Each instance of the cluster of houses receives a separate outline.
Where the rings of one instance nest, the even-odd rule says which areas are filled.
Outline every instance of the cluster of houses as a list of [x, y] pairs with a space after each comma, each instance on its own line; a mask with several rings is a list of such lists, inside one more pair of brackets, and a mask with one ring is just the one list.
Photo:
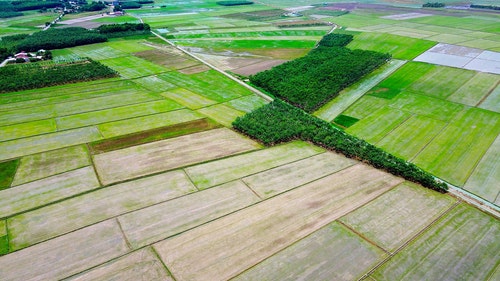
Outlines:
[[1, 66], [5, 66], [6, 64], [13, 63], [20, 63], [36, 61], [48, 59], [50, 58], [50, 51], [47, 51], [43, 49], [41, 49], [36, 52], [26, 52], [22, 51], [8, 58], [3, 62], [0, 65]]

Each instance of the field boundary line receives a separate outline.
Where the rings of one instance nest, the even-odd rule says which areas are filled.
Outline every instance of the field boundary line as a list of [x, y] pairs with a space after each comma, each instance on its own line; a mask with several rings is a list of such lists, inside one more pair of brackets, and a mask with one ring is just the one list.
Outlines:
[[[364, 235], [353, 228], [339, 219], [338, 218], [337, 222], [346, 228], [354, 233], [361, 238], [374, 246], [379, 249], [383, 251], [388, 257], [391, 256], [391, 252], [385, 249], [381, 246], [377, 244], [373, 241]], [[373, 201], [373, 200], [367, 203], [368, 204]]]
[[117, 217], [114, 218], [114, 220], [117, 224], [119, 228], [121, 234], [126, 244], [130, 251], [133, 251], [133, 249], [132, 245], [126, 235], [124, 231], [121, 223], [117, 215]]
[[234, 81], [241, 85], [250, 90], [254, 93], [268, 101], [274, 101], [272, 100], [274, 99], [253, 87], [245, 83], [229, 74], [222, 70], [210, 64], [192, 53], [176, 45], [170, 41], [159, 34], [153, 31], [151, 31], [151, 33], [167, 43], [172, 46], [205, 65], [213, 69]]
[[359, 277], [358, 281], [367, 279], [372, 274], [379, 268], [389, 261], [394, 256], [403, 250], [411, 243], [436, 224], [440, 220], [463, 201], [459, 197], [458, 200], [442, 213], [432, 221], [425, 227], [418, 232], [409, 239], [395, 250], [387, 257], [376, 265], [376, 266], [371, 269], [360, 278]]
[[493, 88], [492, 86], [492, 89], [484, 96], [482, 98], [475, 106], [475, 107], [479, 107], [490, 95], [498, 86], [499, 88], [500, 83], [500, 79]]
[[262, 201], [266, 199], [264, 198], [263, 198], [253, 189], [244, 181], [242, 181], [244, 180], [240, 178], [239, 180], [255, 195]]

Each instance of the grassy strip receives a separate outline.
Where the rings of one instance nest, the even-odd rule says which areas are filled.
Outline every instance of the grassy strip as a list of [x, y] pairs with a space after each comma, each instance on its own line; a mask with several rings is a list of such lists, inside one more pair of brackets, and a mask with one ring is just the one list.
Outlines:
[[88, 145], [92, 154], [97, 154], [111, 151], [151, 142], [199, 132], [211, 129], [221, 127], [219, 124], [209, 119], [201, 119], [188, 122], [160, 128], [137, 133], [105, 140], [93, 142]]
[[4, 236], [0, 237], [0, 255], [2, 255], [7, 254], [9, 250], [8, 243], [8, 236]]
[[0, 85], [2, 85], [0, 92], [1, 93], [32, 89], [83, 81], [87, 81], [118, 76], [116, 72], [110, 68], [105, 66], [100, 63], [87, 58], [87, 59], [62, 64], [50, 63], [34, 63], [8, 66], [0, 68]]
[[243, 133], [259, 140], [265, 144], [270, 145], [289, 141], [295, 139], [302, 139], [338, 152], [342, 153], [348, 157], [357, 159], [368, 163], [377, 168], [383, 169], [395, 175], [420, 184], [431, 189], [444, 193], [447, 189], [447, 184], [436, 181], [432, 175], [419, 168], [415, 165], [388, 153], [383, 150], [333, 127], [330, 123], [314, 117], [299, 109], [279, 100], [276, 100], [271, 103], [256, 110], [242, 117], [237, 118], [233, 123], [233, 127]]
[[9, 188], [11, 183], [12, 183], [16, 170], [19, 163], [19, 159], [15, 159], [15, 160], [8, 161], [0, 163], [0, 190], [4, 189]]

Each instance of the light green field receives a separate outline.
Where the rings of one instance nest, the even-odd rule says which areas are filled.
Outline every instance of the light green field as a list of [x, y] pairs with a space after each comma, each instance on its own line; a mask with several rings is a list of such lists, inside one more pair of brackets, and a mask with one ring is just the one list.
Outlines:
[[161, 79], [156, 76], [149, 76], [145, 77], [141, 77], [133, 80], [131, 81], [143, 87], [152, 92], [157, 92], [159, 93], [168, 90], [176, 88], [177, 87], [173, 84]]
[[231, 127], [234, 120], [238, 117], [242, 117], [246, 113], [223, 104], [218, 104], [206, 107], [196, 110], [200, 113], [206, 116], [227, 127]]
[[377, 146], [387, 151], [396, 156], [406, 159], [411, 159], [419, 153], [435, 136], [439, 134], [446, 125], [444, 122], [434, 119], [429, 118], [424, 116], [414, 115], [407, 120], [392, 131], [377, 143]]
[[77, 145], [102, 139], [102, 136], [95, 126], [76, 129], [42, 135], [2, 142], [0, 144], [0, 159], [8, 159], [42, 152]]
[[112, 48], [123, 52], [130, 53], [140, 52], [143, 51], [155, 49], [153, 47], [146, 45], [147, 41], [143, 40], [130, 39], [128, 40], [116, 39], [116, 40], [105, 43]]
[[459, 103], [464, 104], [471, 106], [475, 106], [487, 95], [496, 88], [500, 81], [500, 75], [479, 72], [468, 81], [464, 83], [460, 88], [447, 98], [448, 100]]
[[105, 43], [101, 43], [99, 44], [94, 44], [76, 47], [70, 49], [73, 53], [81, 57], [89, 57], [95, 60], [100, 60], [120, 57], [127, 56], [128, 53], [118, 50], [109, 46]]
[[442, 66], [435, 66], [432, 70], [423, 75], [419, 78], [414, 80], [406, 90], [419, 93], [439, 98], [445, 99], [459, 89], [467, 81], [473, 77], [477, 73], [473, 71]]
[[402, 92], [388, 104], [390, 107], [420, 115], [447, 122], [454, 118], [458, 113], [467, 108], [466, 106], [431, 97], [419, 94], [406, 92]]
[[80, 145], [41, 153], [22, 157], [13, 182], [11, 186], [15, 186], [65, 172], [83, 167], [91, 164], [88, 154], [87, 149]]
[[373, 273], [374, 280], [442, 280], [446, 279], [453, 280], [488, 280], [494, 273], [500, 258], [500, 245], [497, 238], [500, 233], [500, 225], [498, 220], [464, 204], [460, 204], [416, 240]]
[[[265, 150], [258, 151], [247, 154], [236, 156], [205, 164], [203, 164], [187, 168], [186, 171], [197, 187], [203, 189], [230, 181], [285, 164], [293, 162], [298, 160], [304, 158], [324, 152], [324, 150], [304, 142], [297, 142], [299, 141], [278, 146]], [[210, 171], [206, 168], [210, 166]]]
[[98, 18], [91, 21], [96, 22], [110, 23], [116, 24], [127, 23], [139, 23], [139, 20], [136, 18], [131, 16], [125, 15], [121, 16], [115, 17], [108, 17]]
[[384, 107], [374, 112], [369, 116], [359, 121], [345, 131], [371, 143], [376, 143], [383, 139], [384, 137], [412, 116], [412, 114], [407, 112], [392, 108], [388, 107]]
[[[419, 231], [427, 226], [440, 215], [449, 208], [457, 201], [451, 197], [427, 189], [423, 189], [413, 183], [405, 182], [375, 200], [342, 218], [341, 221], [377, 245], [392, 253], [397, 249], [416, 235]], [[372, 214], [377, 214], [376, 219]]]
[[271, 30], [273, 31], [250, 32], [217, 32], [194, 34], [183, 34], [175, 35], [175, 39], [186, 39], [190, 38], [194, 39], [209, 38], [227, 38], [250, 37], [277, 37], [284, 36], [282, 37], [297, 36], [307, 36], [320, 37], [325, 35], [325, 31], [321, 30]]
[[416, 164], [426, 170], [456, 185], [462, 186], [465, 182], [474, 168], [500, 132], [500, 119], [497, 113], [475, 108], [470, 108], [451, 122], [413, 161]]
[[350, 116], [358, 119], [362, 119], [368, 116], [372, 113], [385, 106], [391, 101], [383, 98], [379, 98], [371, 95], [365, 95], [343, 112], [344, 115]]
[[203, 118], [203, 116], [187, 109], [181, 109], [179, 110], [171, 111], [155, 114], [120, 120], [97, 125], [98, 129], [104, 138], [108, 138], [125, 135], [142, 131], [159, 128], [172, 125], [195, 120]]
[[0, 142], [3, 141], [15, 139], [37, 135], [54, 132], [56, 131], [56, 124], [54, 120], [48, 119], [44, 119], [46, 120], [41, 120], [18, 124], [0, 127]]
[[388, 34], [372, 32], [366, 32], [364, 33], [354, 35], [354, 39], [347, 47], [351, 49], [358, 49], [371, 50], [379, 52], [391, 54], [394, 58], [399, 59], [411, 60], [412, 59], [424, 52], [436, 44], [435, 42], [425, 40], [409, 38], [406, 37]]
[[494, 90], [490, 92], [488, 96], [483, 100], [481, 102], [477, 107], [481, 108], [493, 111], [500, 113], [500, 85], [498, 85]]
[[430, 64], [414, 62], [408, 62], [394, 73], [370, 91], [369, 94], [379, 97], [391, 99], [395, 96], [400, 92], [405, 89], [415, 81], [426, 74], [436, 67], [436, 66]]
[[171, 111], [182, 108], [182, 106], [172, 101], [166, 100], [158, 100], [160, 101], [155, 101], [120, 107], [98, 111], [89, 112], [56, 118], [58, 127], [60, 130], [83, 127], [125, 119]]
[[[222, 102], [251, 94], [251, 92], [234, 81], [213, 70], [209, 70], [204, 72], [190, 75], [186, 75], [175, 71], [164, 73], [157, 76], [160, 78], [183, 88], [214, 101], [218, 102]], [[213, 83], [213, 81], [217, 81], [217, 83]]]
[[113, 58], [99, 61], [103, 64], [106, 65], [119, 72], [120, 76], [127, 78], [133, 78], [142, 77], [169, 71], [169, 70], [165, 68], [152, 63], [146, 60], [137, 57], [131, 56], [127, 56], [125, 57]]
[[474, 170], [464, 186], [465, 189], [491, 202], [495, 202], [498, 206], [498, 199], [500, 192], [498, 188], [498, 184], [500, 181], [500, 161], [497, 160], [500, 159], [500, 136], [497, 136], [496, 140], [492, 144]]
[[247, 95], [236, 99], [230, 100], [224, 103], [224, 104], [229, 106], [240, 111], [242, 111], [248, 113], [268, 103], [266, 100], [256, 95]]
[[264, 39], [258, 40], [213, 40], [174, 40], [175, 43], [182, 46], [189, 46], [205, 48], [209, 48], [217, 50], [234, 49], [251, 49], [268, 48], [272, 49], [279, 48], [310, 48], [314, 47], [317, 41], [316, 38], [312, 40], [268, 40]]
[[197, 109], [215, 104], [218, 102], [209, 99], [201, 95], [196, 94], [190, 91], [183, 88], [177, 88], [168, 91], [162, 94], [162, 95], [179, 103], [185, 106], [190, 109]]
[[481, 19], [470, 17], [451, 17], [435, 15], [434, 16], [417, 18], [408, 20], [409, 22], [448, 27], [455, 28], [459, 26], [461, 29], [478, 31], [490, 28], [498, 25], [498, 22], [492, 19]]

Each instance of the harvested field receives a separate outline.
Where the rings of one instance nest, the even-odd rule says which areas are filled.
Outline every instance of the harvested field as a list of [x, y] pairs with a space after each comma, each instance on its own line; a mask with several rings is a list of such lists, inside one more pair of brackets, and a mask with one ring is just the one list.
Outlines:
[[283, 60], [264, 60], [266, 61], [259, 62], [242, 67], [233, 69], [232, 68], [232, 72], [245, 76], [249, 76], [265, 70], [271, 69], [273, 67], [281, 64], [287, 61]]
[[386, 254], [378, 248], [359, 237], [339, 223], [335, 222], [326, 226], [264, 261], [246, 271], [232, 280], [258, 280], [265, 276], [265, 280], [357, 280], [378, 261], [384, 258]]
[[[255, 149], [259, 147], [256, 143], [238, 135], [227, 129], [216, 129], [207, 131], [132, 147], [100, 154], [94, 156], [94, 161], [96, 169], [103, 184], [108, 184], [138, 177], [154, 173], [168, 170], [204, 161], [218, 158]], [[126, 159], [134, 159], [132, 164]], [[208, 140], [217, 140], [211, 142]]]
[[[410, 182], [405, 182], [366, 205], [342, 218], [341, 221], [373, 243], [392, 253], [415, 236], [418, 232], [440, 216], [456, 202], [453, 198], [441, 194], [434, 191], [422, 189]], [[379, 214], [375, 220], [373, 214]]]
[[[500, 232], [500, 225], [498, 220], [464, 204], [460, 204], [417, 239], [372, 274], [376, 280], [399, 280], [406, 278], [413, 280], [441, 280], [445, 279], [458, 280], [487, 280], [494, 274], [500, 258], [500, 246], [497, 238]], [[446, 254], [451, 252], [455, 254]]]
[[211, 68], [205, 65], [195, 65], [197, 66], [193, 66], [185, 68], [179, 69], [179, 72], [185, 74], [189, 75], [190, 74], [194, 74], [204, 72], [210, 70]]
[[[196, 189], [182, 171], [174, 171], [154, 176], [140, 179], [102, 189], [73, 198], [13, 217], [7, 221], [10, 231], [10, 250], [17, 250], [96, 223], [116, 216], [166, 201], [196, 191]], [[44, 220], [44, 224], [38, 223]]]
[[185, 280], [227, 279], [239, 274], [248, 268], [310, 234], [348, 212], [376, 197], [401, 182], [401, 180], [380, 172], [372, 168], [358, 164], [342, 171], [303, 186], [281, 195], [272, 198], [254, 206], [237, 212], [215, 221], [156, 244], [154, 247], [162, 260], [169, 268], [173, 275]]
[[81, 281], [86, 280], [90, 281], [95, 280], [110, 280], [114, 278], [118, 280], [154, 280], [175, 281], [166, 270], [152, 249], [148, 247], [115, 260], [106, 263], [92, 270], [75, 276], [66, 280]]
[[204, 189], [263, 171], [272, 168], [296, 161], [300, 159], [318, 154], [324, 152], [324, 149], [316, 147], [304, 142], [296, 141], [284, 145], [276, 146], [266, 150], [262, 150], [223, 159], [213, 162], [202, 164], [187, 168], [186, 172], [199, 189]]

